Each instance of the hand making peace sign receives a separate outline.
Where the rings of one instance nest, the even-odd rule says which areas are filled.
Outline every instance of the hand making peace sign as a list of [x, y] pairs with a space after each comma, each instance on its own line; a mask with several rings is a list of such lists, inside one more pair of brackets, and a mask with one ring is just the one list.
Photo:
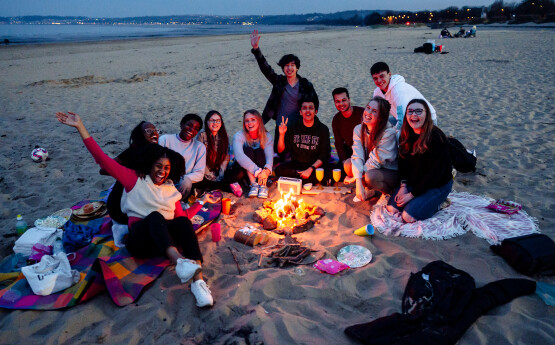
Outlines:
[[287, 128], [288, 118], [286, 120], [282, 115], [282, 121], [280, 125], [279, 126], [279, 132], [280, 136], [285, 134], [287, 132]]

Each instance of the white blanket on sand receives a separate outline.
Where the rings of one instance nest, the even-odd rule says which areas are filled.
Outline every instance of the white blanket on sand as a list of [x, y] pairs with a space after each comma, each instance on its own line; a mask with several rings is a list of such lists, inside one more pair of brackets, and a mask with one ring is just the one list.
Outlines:
[[512, 215], [503, 214], [484, 208], [495, 200], [490, 198], [452, 191], [449, 196], [452, 205], [439, 211], [431, 218], [426, 220], [408, 224], [403, 222], [400, 215], [393, 215], [386, 210], [387, 199], [382, 197], [375, 206], [370, 215], [372, 225], [381, 233], [385, 235], [412, 237], [421, 237], [425, 239], [442, 240], [464, 234], [470, 231], [480, 238], [484, 238], [491, 244], [500, 244], [503, 239], [539, 232], [537, 221], [522, 210]]

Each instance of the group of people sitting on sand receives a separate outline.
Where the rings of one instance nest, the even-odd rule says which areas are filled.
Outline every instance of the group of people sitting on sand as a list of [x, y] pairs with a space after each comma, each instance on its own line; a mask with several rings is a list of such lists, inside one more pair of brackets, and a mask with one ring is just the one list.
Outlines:
[[[409, 223], [430, 218], [450, 193], [453, 181], [447, 136], [437, 127], [436, 111], [423, 96], [400, 75], [392, 75], [387, 64], [378, 61], [371, 68], [370, 73], [376, 86], [373, 97], [364, 108], [351, 105], [347, 88], [336, 88], [332, 93], [337, 112], [331, 121], [339, 162], [330, 162], [330, 130], [317, 118], [319, 99], [311, 82], [297, 74], [301, 61], [293, 54], [284, 55], [278, 63], [284, 74], [277, 74], [266, 60], [259, 47], [260, 37], [255, 29], [250, 37], [253, 54], [261, 71], [272, 85], [272, 92], [261, 115], [255, 108], [243, 112], [243, 128], [234, 135], [230, 143], [222, 114], [214, 110], [208, 112], [203, 121], [197, 114], [187, 114], [181, 120], [179, 133], [160, 136], [154, 124], [143, 121], [132, 130], [128, 149], [113, 159], [106, 155], [87, 131], [79, 115], [71, 112], [55, 114], [61, 123], [76, 128], [85, 145], [101, 168], [101, 172], [117, 179], [108, 200], [109, 213], [114, 222], [129, 225], [126, 247], [130, 254], [139, 258], [165, 256], [176, 266], [176, 273], [183, 283], [193, 279], [191, 289], [199, 307], [213, 306], [213, 297], [202, 276], [202, 255], [196, 235], [190, 220], [206, 202], [215, 202], [210, 193], [204, 194], [189, 208], [184, 210], [181, 203], [195, 189], [232, 191], [241, 180], [247, 183], [248, 197], [268, 198], [267, 180], [272, 175], [300, 178], [305, 183], [316, 182], [316, 169], [325, 168], [324, 184], [328, 181], [333, 168], [341, 168], [346, 182], [356, 184], [356, 198], [363, 201], [379, 193], [391, 195], [386, 209]], [[276, 120], [276, 128], [273, 136], [264, 127], [270, 119]], [[231, 145], [236, 162], [229, 167]]]
[[446, 27], [441, 30], [439, 37], [442, 38], [463, 38], [476, 37], [476, 31], [477, 29], [475, 25], [470, 29], [465, 31], [465, 28], [461, 26], [458, 32], [454, 35], [452, 35]]

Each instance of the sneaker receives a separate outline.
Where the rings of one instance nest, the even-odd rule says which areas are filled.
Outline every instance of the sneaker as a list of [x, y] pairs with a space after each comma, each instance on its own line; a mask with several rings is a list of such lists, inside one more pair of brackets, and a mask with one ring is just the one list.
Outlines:
[[191, 290], [196, 300], [196, 306], [201, 308], [211, 306], [213, 305], [213, 298], [210, 290], [207, 285], [205, 281], [200, 279], [191, 284]]
[[258, 196], [259, 189], [259, 185], [255, 182], [252, 184], [251, 185], [250, 190], [248, 194], [249, 199], [250, 198], [253, 198]]
[[186, 282], [193, 278], [197, 273], [201, 271], [201, 266], [194, 261], [189, 259], [184, 259], [178, 258], [176, 266], [176, 272], [182, 283]]
[[260, 198], [264, 199], [268, 198], [268, 188], [265, 186], [260, 186], [258, 192], [258, 198]]

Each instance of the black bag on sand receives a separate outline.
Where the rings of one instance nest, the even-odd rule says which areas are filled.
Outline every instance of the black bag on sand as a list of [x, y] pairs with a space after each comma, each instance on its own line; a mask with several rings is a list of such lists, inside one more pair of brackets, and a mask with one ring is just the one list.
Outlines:
[[523, 236], [506, 239], [502, 241], [501, 245], [496, 245], [490, 246], [491, 250], [505, 259], [509, 265], [513, 267], [516, 271], [529, 276], [538, 275], [555, 275], [555, 242], [547, 236], [542, 234], [532, 234]]
[[471, 153], [469, 153], [462, 143], [454, 137], [450, 136], [446, 139], [448, 139], [453, 167], [458, 171], [462, 173], [474, 172], [476, 170], [476, 166], [477, 158]]

